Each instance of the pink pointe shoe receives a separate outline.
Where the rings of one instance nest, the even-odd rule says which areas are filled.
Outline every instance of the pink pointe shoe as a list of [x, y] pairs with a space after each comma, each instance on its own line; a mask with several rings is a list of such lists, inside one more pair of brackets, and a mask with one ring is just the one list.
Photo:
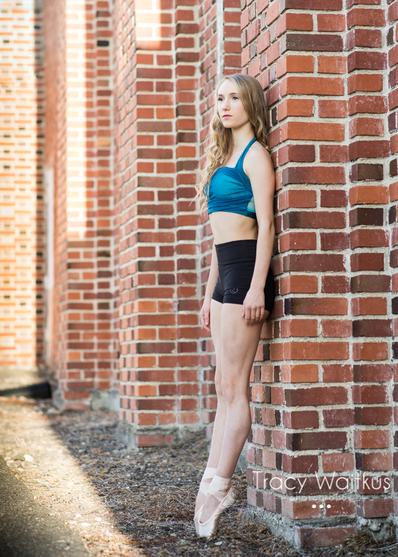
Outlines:
[[202, 506], [198, 514], [197, 525], [197, 532], [199, 537], [210, 538], [216, 531], [218, 520], [222, 512], [234, 503], [235, 499], [235, 494], [231, 486], [230, 488], [231, 479], [215, 475], [208, 488], [207, 492], [207, 496], [212, 495], [217, 498], [219, 502], [212, 515], [204, 522], [201, 519], [202, 511], [204, 507], [205, 503]]
[[198, 531], [198, 527], [197, 522], [199, 514], [207, 493], [208, 487], [216, 472], [216, 467], [211, 467], [207, 466], [203, 474], [199, 487], [199, 491], [196, 499], [194, 515], [194, 521], [196, 532]]

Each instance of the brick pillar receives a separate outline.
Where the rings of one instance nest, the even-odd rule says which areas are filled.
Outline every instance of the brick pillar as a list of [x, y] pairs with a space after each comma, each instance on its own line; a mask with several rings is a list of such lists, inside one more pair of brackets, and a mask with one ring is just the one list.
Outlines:
[[[388, 132], [386, 92], [388, 88], [386, 37], [386, 16], [384, 2], [379, 1], [370, 6], [353, 6], [347, 13], [347, 80], [348, 96], [347, 135], [349, 142], [349, 192], [348, 205], [350, 234], [349, 238], [350, 256], [348, 262], [351, 278], [350, 306], [352, 321], [352, 337], [351, 355], [353, 362], [353, 376], [352, 397], [354, 423], [352, 445], [354, 470], [359, 478], [391, 479], [393, 438], [392, 391], [393, 367], [391, 363], [391, 346], [392, 324], [390, 313], [391, 280], [387, 254], [389, 242], [388, 228], [387, 173], [390, 145]], [[393, 503], [391, 489], [384, 494], [378, 483], [359, 486], [356, 510], [358, 519], [369, 521], [373, 519], [386, 520], [393, 511]]]
[[54, 229], [52, 261], [47, 261], [48, 271], [53, 274], [53, 290], [47, 294], [52, 314], [47, 365], [57, 387], [54, 397], [56, 403], [62, 408], [86, 409], [98, 392], [111, 387], [111, 362], [114, 356], [110, 348], [112, 337], [112, 287], [111, 250], [112, 241], [111, 182], [111, 78], [109, 66], [110, 14], [108, 1], [86, 1], [57, 0], [44, 2], [45, 17], [46, 75], [46, 172], [50, 179], [46, 189], [52, 187], [54, 204]]
[[355, 3], [347, 10], [340, 0], [319, 1], [247, 2], [242, 14], [242, 35], [249, 40], [242, 53], [247, 68], [266, 86], [272, 126], [270, 140], [277, 167], [277, 227], [278, 253], [273, 259], [280, 294], [275, 307], [270, 356], [272, 367], [265, 363], [254, 369], [253, 402], [254, 421], [248, 457], [248, 501], [254, 513], [265, 519], [272, 529], [302, 547], [336, 544], [370, 521], [386, 536], [392, 524], [393, 501], [391, 492], [355, 486], [355, 482], [369, 475], [380, 481], [393, 479], [393, 376], [391, 343], [392, 327], [390, 304], [391, 282], [386, 254], [388, 246], [386, 176], [390, 140], [387, 135], [386, 9], [385, 2]]
[[[200, 426], [200, 410], [199, 357], [201, 342], [201, 332], [198, 320], [200, 289], [200, 265], [199, 220], [195, 205], [192, 201], [196, 193], [195, 186], [199, 156], [199, 146], [198, 111], [200, 99], [199, 74], [199, 6], [187, 0], [180, 0], [176, 2], [175, 17], [175, 102], [176, 106], [175, 121], [176, 161], [175, 210], [176, 241], [175, 250], [176, 263], [175, 272], [177, 287], [176, 293], [177, 299], [176, 329], [177, 349], [176, 383], [173, 387], [176, 395], [176, 421], [182, 434], [185, 428], [194, 429]], [[170, 334], [164, 331], [163, 335]], [[163, 422], [166, 426], [168, 421]]]
[[[119, 365], [121, 429], [130, 444], [138, 447], [172, 442], [180, 427], [181, 393], [179, 385], [179, 362], [177, 336], [178, 303], [177, 270], [182, 260], [176, 256], [176, 247], [179, 240], [176, 214], [177, 168], [176, 159], [184, 156], [184, 150], [179, 148], [176, 132], [176, 77], [175, 51], [176, 45], [176, 17], [184, 18], [182, 12], [177, 13], [172, 3], [156, 11], [144, 1], [120, 1], [115, 4], [116, 97], [118, 120], [116, 133], [118, 145], [116, 165], [117, 195], [118, 200], [115, 209], [117, 235], [117, 282], [119, 319], [118, 323], [120, 351]], [[181, 226], [183, 217], [177, 216]]]

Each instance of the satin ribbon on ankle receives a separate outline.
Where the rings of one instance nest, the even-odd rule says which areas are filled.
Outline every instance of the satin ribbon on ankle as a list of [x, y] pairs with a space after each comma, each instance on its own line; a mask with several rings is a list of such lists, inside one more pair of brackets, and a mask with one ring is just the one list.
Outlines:
[[211, 493], [215, 493], [218, 491], [227, 491], [231, 483], [231, 478], [226, 478], [215, 474], [207, 490], [208, 494]]

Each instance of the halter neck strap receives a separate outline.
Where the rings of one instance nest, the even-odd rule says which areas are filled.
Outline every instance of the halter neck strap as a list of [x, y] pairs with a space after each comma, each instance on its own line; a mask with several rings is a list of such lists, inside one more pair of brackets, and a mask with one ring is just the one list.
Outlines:
[[235, 166], [236, 167], [242, 162], [243, 164], [243, 160], [248, 150], [252, 144], [256, 141], [256, 137], [254, 136], [248, 143], [244, 149], [237, 162]]

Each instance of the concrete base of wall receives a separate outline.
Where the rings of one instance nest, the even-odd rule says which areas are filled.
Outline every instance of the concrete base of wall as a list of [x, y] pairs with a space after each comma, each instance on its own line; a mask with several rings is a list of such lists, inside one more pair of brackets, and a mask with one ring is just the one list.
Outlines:
[[64, 400], [62, 396], [62, 394], [60, 390], [55, 383], [51, 381], [50, 384], [51, 384], [52, 394], [52, 401], [54, 405], [58, 410], [62, 411], [64, 408]]
[[105, 391], [96, 389], [91, 392], [90, 403], [90, 408], [93, 410], [102, 410], [109, 411], [118, 412], [120, 408], [120, 397], [118, 389], [110, 389]]
[[245, 509], [244, 514], [247, 518], [254, 519], [266, 524], [269, 529], [273, 534], [282, 538], [295, 547], [299, 549], [308, 549], [321, 547], [334, 546], [344, 542], [348, 538], [359, 532], [368, 531], [377, 542], [385, 542], [390, 544], [392, 539], [398, 540], [398, 531], [396, 518], [394, 517], [375, 519], [365, 519], [361, 517], [355, 518], [351, 520], [338, 518], [328, 521], [327, 524], [316, 521], [294, 521], [278, 514], [267, 511], [254, 506], [250, 506]]
[[52, 396], [52, 401], [54, 405], [58, 410], [62, 411], [70, 409], [77, 410], [100, 410], [118, 412], [120, 407], [120, 397], [117, 389], [111, 389], [103, 391], [96, 389], [88, 393], [87, 398], [83, 399], [80, 398], [76, 400], [70, 399], [64, 399], [63, 392], [59, 387], [58, 382], [54, 377], [48, 377], [51, 386]]

